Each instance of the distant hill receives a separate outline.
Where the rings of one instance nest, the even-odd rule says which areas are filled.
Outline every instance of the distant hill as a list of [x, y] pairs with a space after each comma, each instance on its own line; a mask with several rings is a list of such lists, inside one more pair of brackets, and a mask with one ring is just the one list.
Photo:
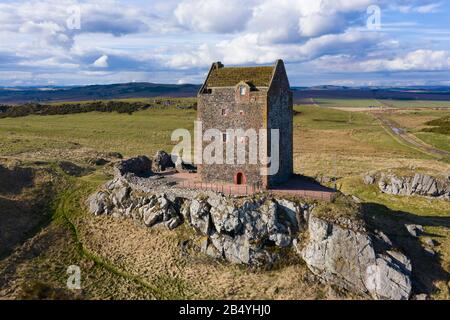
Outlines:
[[[128, 98], [167, 97], [195, 97], [201, 85], [191, 84], [182, 84], [184, 85], [145, 83], [141, 83], [129, 83], [105, 85], [74, 86], [68, 87], [54, 87], [50, 86], [36, 87], [0, 87], [0, 104], [19, 104], [29, 102], [37, 102], [41, 103], [52, 102], [111, 99]], [[309, 98], [376, 99], [417, 100], [450, 100], [450, 87], [438, 86], [423, 86], [401, 87], [349, 87], [341, 86], [323, 85], [312, 87], [292, 87], [294, 94], [294, 100], [298, 101]]]
[[405, 100], [429, 100], [450, 101], [450, 87], [406, 87], [398, 88], [394, 87], [390, 88], [386, 87], [349, 87], [327, 86], [317, 86], [319, 87], [300, 88], [293, 87], [294, 101], [299, 101], [303, 99], [313, 98], [344, 99], [382, 99]]
[[122, 84], [99, 85], [64, 87], [16, 87], [0, 88], [0, 103], [7, 104], [14, 104], [30, 102], [74, 101], [110, 99], [129, 98], [164, 97], [192, 97], [196, 95], [200, 87], [199, 85], [187, 84], [180, 85], [170, 84], [138, 83], [124, 83]]

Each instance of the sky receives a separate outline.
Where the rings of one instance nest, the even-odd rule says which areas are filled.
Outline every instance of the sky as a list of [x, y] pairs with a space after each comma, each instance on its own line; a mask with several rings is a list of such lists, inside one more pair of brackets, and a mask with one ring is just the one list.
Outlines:
[[278, 59], [284, 59], [291, 86], [339, 85], [363, 86], [450, 85], [450, 1], [432, 0], [245, 0], [127, 0], [93, 0], [85, 1], [63, 0], [21, 1], [0, 0], [0, 86], [83, 85], [134, 82], [175, 83], [201, 83], [213, 61], [220, 61], [227, 66], [256, 65], [271, 65]]

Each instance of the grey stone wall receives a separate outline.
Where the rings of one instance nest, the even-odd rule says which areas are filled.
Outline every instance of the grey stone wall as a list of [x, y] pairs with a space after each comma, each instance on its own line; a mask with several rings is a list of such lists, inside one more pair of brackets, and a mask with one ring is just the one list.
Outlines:
[[[207, 129], [214, 128], [224, 132], [228, 129], [233, 128], [241, 128], [245, 130], [253, 128], [258, 132], [259, 128], [266, 128], [265, 112], [267, 100], [267, 89], [259, 89], [256, 91], [246, 91], [249, 96], [242, 99], [236, 98], [236, 91], [235, 87], [227, 87], [223, 88], [214, 88], [211, 94], [201, 94], [198, 98], [198, 120], [201, 120], [203, 124], [203, 134]], [[248, 185], [256, 184], [260, 185], [264, 184], [263, 178], [260, 174], [260, 168], [258, 164], [254, 165], [250, 164], [240, 165], [215, 164], [211, 165], [204, 164], [199, 166], [199, 172], [203, 181], [207, 182], [216, 181], [222, 181], [228, 183], [234, 183], [234, 178], [237, 172], [242, 172], [245, 176]], [[226, 110], [227, 115], [222, 115], [222, 109]], [[210, 143], [208, 142], [203, 142], [203, 148]], [[244, 111], [242, 115], [240, 111]]]
[[[246, 164], [240, 165], [215, 164], [211, 165], [204, 164], [198, 166], [198, 171], [204, 182], [220, 181], [233, 184], [236, 173], [241, 172], [245, 175], [247, 184], [252, 185], [256, 184], [263, 187], [268, 187], [282, 183], [289, 179], [293, 172], [293, 103], [289, 83], [283, 63], [279, 61], [276, 67], [274, 77], [270, 88], [255, 88], [248, 90], [246, 96], [240, 98], [237, 87], [231, 87], [211, 88], [211, 93], [199, 93], [198, 98], [198, 111], [197, 118], [203, 122], [203, 133], [210, 128], [220, 129], [223, 133], [228, 128], [255, 129], [258, 134], [260, 128], [276, 129], [280, 130], [279, 160], [280, 164], [278, 173], [270, 176], [261, 175], [259, 160], [257, 165]], [[222, 115], [222, 109], [226, 109], [226, 115]], [[270, 148], [270, 136], [266, 148]], [[203, 142], [203, 148], [210, 143]]]
[[[293, 172], [293, 103], [292, 94], [283, 64], [282, 63], [277, 65], [273, 82], [268, 93], [268, 129], [280, 129], [280, 145], [279, 149], [280, 155], [280, 166], [277, 174], [269, 176], [269, 186], [277, 185], [289, 179]], [[269, 140], [269, 148], [270, 146], [270, 138]]]

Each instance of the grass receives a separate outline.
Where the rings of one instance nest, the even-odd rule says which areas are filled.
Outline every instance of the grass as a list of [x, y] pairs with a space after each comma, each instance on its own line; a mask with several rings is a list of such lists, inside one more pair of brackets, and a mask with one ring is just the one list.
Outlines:
[[322, 107], [333, 108], [367, 108], [371, 106], [374, 107], [380, 107], [384, 104], [374, 99], [325, 99], [319, 98], [314, 100], [318, 105]]
[[428, 144], [433, 146], [434, 147], [445, 151], [450, 152], [450, 136], [437, 133], [425, 132], [418, 132], [414, 134], [417, 137], [421, 140]]
[[446, 111], [440, 110], [401, 110], [388, 115], [388, 118], [399, 124], [402, 127], [406, 129], [411, 133], [424, 142], [438, 149], [446, 151], [450, 151], [450, 135], [446, 134], [448, 126], [448, 122], [444, 121], [450, 116], [450, 110]]
[[149, 103], [153, 105], [158, 102], [162, 104], [165, 100], [169, 103], [174, 106], [181, 106], [190, 105], [195, 102], [196, 102], [196, 98], [177, 98], [157, 97], [152, 98], [133, 98], [111, 99], [103, 99], [89, 100], [73, 101], [51, 102], [46, 103], [49, 105], [65, 105], [90, 103], [97, 102], [101, 102], [118, 101], [132, 103]]
[[[387, 234], [413, 261], [413, 273], [417, 279], [420, 279], [421, 284], [417, 290], [428, 290], [433, 292], [433, 299], [450, 299], [450, 262], [450, 201], [426, 198], [418, 196], [409, 197], [405, 196], [395, 196], [381, 193], [376, 185], [364, 185], [361, 176], [347, 177], [342, 182], [342, 191], [351, 194], [356, 194], [363, 202], [365, 220], [374, 228], [381, 230]], [[406, 232], [405, 224], [418, 224], [424, 226], [426, 233], [416, 240]], [[421, 243], [425, 237], [430, 237], [439, 244], [435, 249], [438, 255], [434, 258], [425, 252]]]
[[394, 100], [384, 99], [378, 101], [382, 102], [384, 105], [396, 108], [450, 108], [450, 101], [416, 100]]
[[450, 101], [432, 101], [410, 100], [400, 100], [378, 99], [328, 99], [318, 98], [313, 100], [322, 107], [335, 108], [365, 108], [369, 109], [369, 107], [380, 107], [401, 108], [399, 109], [408, 108], [450, 108]]
[[408, 163], [426, 162], [428, 166], [442, 166], [430, 157], [401, 143], [380, 126], [379, 122], [370, 114], [364, 113], [353, 113], [340, 110], [310, 106], [295, 106], [297, 114], [294, 118], [294, 137], [295, 169], [300, 173], [312, 176], [322, 175], [329, 176], [345, 176], [357, 174], [376, 168], [396, 167]]
[[[127, 221], [117, 221], [108, 217], [92, 217], [85, 211], [83, 201], [94, 189], [108, 178], [99, 170], [95, 174], [81, 178], [70, 178], [55, 202], [53, 218], [48, 236], [49, 249], [21, 268], [23, 279], [32, 280], [39, 274], [43, 282], [52, 284], [49, 288], [38, 283], [27, 290], [30, 295], [39, 295], [42, 291], [54, 296], [53, 288], [64, 286], [66, 266], [73, 264], [80, 265], [84, 274], [83, 298], [129, 298], [133, 299], [152, 298], [164, 299], [196, 297], [201, 298], [285, 298], [326, 297], [322, 287], [305, 286], [303, 278], [307, 272], [305, 266], [290, 265], [273, 272], [252, 273], [245, 269], [198, 258], [187, 260], [180, 258], [177, 242], [187, 237], [180, 228], [180, 234], [156, 230], [144, 230]], [[338, 177], [338, 187], [347, 194], [355, 195], [361, 199], [374, 221], [396, 226], [389, 236], [398, 237], [403, 246], [412, 253], [423, 267], [432, 266], [432, 275], [436, 281], [437, 291], [435, 298], [449, 298], [447, 286], [439, 268], [449, 271], [450, 251], [450, 237], [448, 223], [450, 208], [448, 202], [417, 197], [396, 197], [380, 193], [375, 186], [367, 186], [362, 183], [361, 174], [373, 170], [388, 170], [398, 168], [423, 168], [438, 172], [450, 172], [450, 166], [400, 143], [385, 131], [371, 114], [350, 112], [313, 106], [295, 106], [294, 131], [295, 170], [304, 175]], [[56, 149], [62, 160], [70, 154], [89, 149], [105, 152], [120, 152], [127, 156], [144, 154], [151, 155], [159, 149], [171, 150], [170, 134], [177, 128], [192, 130], [196, 110], [183, 110], [171, 107], [141, 111], [131, 114], [97, 113], [0, 119], [0, 155], [30, 161], [47, 158]], [[437, 248], [441, 260], [435, 261], [422, 256], [418, 247], [408, 248], [409, 238], [402, 233], [406, 222], [422, 223], [426, 229], [440, 244]], [[426, 122], [443, 116], [444, 111], [401, 111], [391, 115], [396, 121], [425, 141], [430, 133], [419, 132]], [[351, 215], [355, 212], [351, 207], [346, 212], [346, 199], [338, 199], [329, 210], [324, 207], [323, 214]], [[356, 107], [372, 100], [350, 102]], [[281, 288], [277, 294], [269, 293], [275, 286]], [[440, 142], [443, 148], [446, 140]]]
[[21, 118], [6, 118], [0, 120], [0, 155], [15, 155], [19, 153], [30, 151], [43, 151], [53, 149], [61, 149], [68, 150], [78, 147], [83, 146], [108, 152], [120, 152], [128, 156], [133, 156], [141, 154], [153, 154], [159, 149], [171, 150], [174, 144], [170, 139], [172, 131], [179, 128], [193, 129], [193, 120], [195, 116], [195, 110], [181, 110], [174, 108], [168, 109], [154, 109], [136, 112], [132, 115], [123, 115], [111, 113], [89, 113], [69, 115], [41, 116], [29, 116]]

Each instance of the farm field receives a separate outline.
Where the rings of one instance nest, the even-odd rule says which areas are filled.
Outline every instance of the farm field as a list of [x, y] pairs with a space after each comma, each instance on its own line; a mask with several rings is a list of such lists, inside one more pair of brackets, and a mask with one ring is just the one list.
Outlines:
[[[111, 177], [107, 168], [94, 168], [93, 173], [82, 178], [66, 177], [49, 209], [51, 213], [50, 221], [34, 240], [38, 248], [49, 248], [37, 257], [20, 260], [28, 251], [20, 251], [17, 257], [0, 261], [0, 270], [8, 270], [2, 266], [13, 264], [26, 280], [13, 282], [3, 293], [33, 297], [38, 286], [59, 287], [66, 278], [65, 270], [61, 265], [76, 264], [82, 266], [90, 285], [85, 290], [83, 298], [94, 299], [137, 299], [224, 298], [247, 299], [257, 298], [274, 299], [343, 299], [360, 297], [341, 293], [328, 286], [309, 282], [307, 267], [296, 258], [272, 270], [251, 270], [238, 266], [216, 262], [200, 255], [190, 260], [179, 255], [178, 242], [189, 230], [181, 228], [174, 233], [158, 230], [143, 229], [128, 221], [118, 221], [109, 217], [94, 217], [86, 212], [84, 202], [90, 193]], [[295, 172], [325, 181], [336, 178], [338, 189], [359, 198], [366, 206], [368, 215], [378, 222], [396, 226], [406, 223], [420, 223], [439, 244], [437, 257], [426, 256], [417, 251], [417, 244], [402, 242], [402, 248], [414, 258], [423, 281], [433, 292], [432, 298], [448, 300], [450, 280], [450, 203], [444, 200], [417, 198], [404, 198], [382, 194], [376, 187], [363, 184], [361, 175], [370, 171], [418, 170], [432, 174], [450, 172], [450, 164], [439, 157], [426, 154], [403, 144], [385, 130], [371, 113], [345, 111], [308, 105], [295, 106], [294, 127], [294, 142]], [[160, 148], [169, 152], [174, 144], [169, 138], [173, 130], [179, 128], [193, 129], [196, 111], [191, 109], [184, 110], [171, 106], [164, 108], [153, 108], [129, 114], [95, 112], [69, 115], [31, 116], [0, 119], [0, 161], [7, 164], [19, 163], [36, 167], [44, 160], [52, 169], [57, 161], [65, 160], [86, 166], [88, 159], [104, 152], [120, 152], [125, 156], [152, 155]], [[393, 120], [421, 138], [425, 122], [442, 117], [446, 112], [430, 110], [416, 113], [407, 111], [389, 114]], [[40, 274], [40, 281], [30, 288], [24, 284], [36, 274]], [[391, 232], [406, 240], [401, 232], [394, 228]]]
[[118, 151], [127, 156], [133, 156], [141, 154], [153, 154], [160, 149], [171, 149], [170, 134], [177, 128], [193, 129], [193, 120], [195, 116], [195, 110], [182, 110], [173, 107], [162, 109], [152, 109], [136, 112], [132, 115], [113, 113], [104, 113], [96, 112], [67, 115], [39, 116], [34, 115], [20, 118], [6, 118], [0, 120], [0, 155], [17, 155], [23, 153], [37, 152], [42, 154], [51, 153], [56, 154], [60, 152], [63, 157], [65, 151], [69, 152], [82, 146], [107, 152]]
[[374, 108], [378, 107], [395, 108], [403, 109], [408, 108], [450, 108], [450, 101], [442, 101], [400, 100], [376, 99], [326, 99], [320, 98], [318, 99], [314, 99], [315, 103], [322, 107], [335, 108], [354, 108], [363, 110], [364, 109], [370, 110], [369, 106], [370, 107]]
[[387, 114], [387, 117], [391, 120], [399, 124], [400, 127], [404, 128], [419, 139], [428, 144], [436, 148], [446, 151], [450, 151], [450, 135], [438, 132], [431, 132], [426, 130], [434, 127], [428, 122], [450, 116], [450, 110], [446, 111], [442, 110], [421, 110], [401, 110]]

